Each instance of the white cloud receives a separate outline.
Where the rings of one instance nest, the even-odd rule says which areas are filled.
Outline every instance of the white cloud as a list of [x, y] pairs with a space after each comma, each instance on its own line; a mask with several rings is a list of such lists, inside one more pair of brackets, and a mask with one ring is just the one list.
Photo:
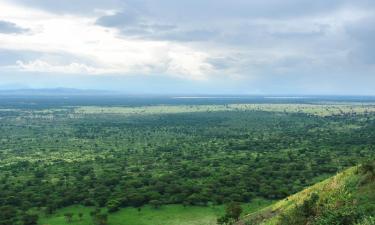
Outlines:
[[17, 67], [23, 71], [34, 72], [66, 73], [79, 74], [85, 73], [83, 74], [95, 74], [99, 73], [99, 70], [95, 68], [85, 65], [86, 64], [72, 63], [64, 65], [52, 65], [47, 62], [40, 60], [34, 60], [36, 61], [31, 61], [26, 63], [22, 61], [17, 61]]
[[[185, 79], [204, 81], [198, 84], [215, 84], [220, 81], [224, 86], [231, 82], [243, 87], [247, 85], [261, 89], [288, 90], [284, 84], [311, 83], [319, 87], [321, 82], [328, 80], [332, 85], [339, 81], [335, 79], [346, 74], [348, 80], [356, 81], [360, 76], [364, 85], [370, 86], [374, 70], [374, 54], [371, 34], [374, 21], [374, 4], [366, 0], [351, 1], [347, 0], [319, 1], [297, 0], [212, 1], [190, 0], [182, 4], [176, 1], [157, 1], [153, 0], [137, 1], [107, 0], [77, 0], [77, 5], [72, 6], [62, 1], [55, 5], [52, 1], [26, 0], [0, 0], [0, 21], [7, 21], [28, 31], [15, 34], [0, 34], [0, 60], [4, 72], [7, 68], [13, 75], [15, 70], [36, 72], [83, 74], [90, 74], [89, 79], [105, 79], [113, 75], [120, 76], [125, 75], [120, 79], [134, 78], [126, 75], [136, 75], [152, 85], [156, 76], [167, 81], [165, 76], [182, 78], [178, 82], [188, 83]], [[9, 57], [5, 61], [6, 53], [14, 51], [11, 67]], [[22, 2], [28, 9], [14, 2]], [[192, 82], [193, 86], [199, 82]]]
[[[97, 17], [90, 17], [55, 14], [39, 10], [21, 7], [17, 5], [13, 5], [8, 2], [1, 2], [0, 7], [0, 18], [28, 28], [30, 32], [26, 34], [12, 35], [0, 34], [0, 49], [42, 52], [50, 54], [67, 54], [75, 56], [75, 61], [68, 63], [58, 63], [43, 59], [35, 59], [29, 62], [18, 61], [17, 66], [24, 71], [102, 74], [114, 73], [123, 75], [130, 74], [163, 74], [191, 79], [204, 79], [211, 74], [211, 68], [207, 61], [209, 55], [194, 48], [166, 41], [141, 40], [119, 37], [116, 29], [102, 27], [95, 24]], [[90, 62], [88, 67], [86, 62]]]

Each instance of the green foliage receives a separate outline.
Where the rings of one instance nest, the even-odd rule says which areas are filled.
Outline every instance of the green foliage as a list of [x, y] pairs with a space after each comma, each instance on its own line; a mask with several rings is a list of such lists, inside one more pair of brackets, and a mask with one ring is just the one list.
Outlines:
[[298, 209], [300, 210], [295, 210], [281, 214], [277, 224], [280, 225], [299, 225], [306, 224], [307, 220], [307, 218], [302, 214], [302, 210]]
[[309, 199], [304, 200], [303, 205], [302, 203], [301, 209], [303, 216], [307, 217], [311, 217], [316, 215], [317, 211], [317, 202], [319, 199], [319, 195], [316, 193], [312, 193], [312, 194]]
[[225, 215], [223, 216], [218, 218], [217, 220], [217, 224], [220, 225], [233, 225], [236, 221], [235, 219], [230, 217], [231, 216]]
[[92, 218], [93, 223], [96, 225], [108, 225], [108, 214], [104, 213], [101, 212], [100, 208], [95, 208], [95, 210], [90, 213], [90, 214]]
[[0, 225], [12, 225], [16, 223], [17, 211], [15, 207], [11, 206], [1, 206], [0, 209]]
[[357, 225], [375, 225], [375, 216], [369, 216], [364, 218], [359, 222], [355, 224]]
[[109, 211], [110, 213], [118, 211], [121, 205], [121, 202], [117, 200], [110, 200], [107, 204], [108, 213]]
[[[365, 183], [362, 182], [364, 177], [367, 177], [368, 171], [364, 170], [364, 163], [360, 166], [351, 168], [333, 177], [315, 185], [283, 200], [249, 218], [248, 221], [256, 221], [259, 217], [261, 222], [266, 225], [276, 224], [285, 225], [303, 225], [307, 224], [316, 225], [346, 225], [371, 224], [375, 213], [374, 209], [375, 201], [375, 194], [374, 190], [375, 184], [375, 179]], [[363, 172], [358, 174], [358, 170]]]
[[225, 225], [234, 224], [235, 221], [238, 221], [243, 210], [240, 204], [236, 202], [232, 202], [228, 204], [227, 203], [225, 210], [225, 215], [217, 219], [217, 224]]
[[365, 161], [367, 162], [362, 163], [359, 169], [361, 173], [365, 175], [361, 181], [361, 185], [362, 185], [375, 180], [375, 162], [370, 160]]
[[81, 212], [79, 212], [78, 215], [80, 221], [81, 221], [83, 217], [83, 213]]
[[366, 174], [367, 173], [371, 173], [369, 174], [374, 175], [375, 173], [375, 163], [372, 161], [368, 161], [364, 163], [363, 163], [360, 168], [362, 172]]
[[36, 225], [38, 224], [38, 220], [39, 216], [35, 214], [24, 214], [22, 217], [22, 224], [25, 225]]
[[238, 220], [243, 210], [241, 206], [238, 202], [232, 202], [228, 204], [226, 208], [226, 216], [228, 216], [230, 218], [234, 219], [236, 221]]
[[[156, 208], [171, 204], [183, 204], [187, 206], [206, 206], [231, 202], [249, 202], [255, 198], [281, 199], [331, 175], [342, 169], [353, 165], [375, 155], [373, 147], [375, 143], [375, 117], [372, 113], [372, 106], [277, 104], [187, 105], [120, 107], [100, 107], [92, 106], [86, 107], [74, 106], [52, 107], [48, 104], [38, 107], [31, 104], [15, 106], [9, 103], [11, 108], [4, 110], [4, 103], [0, 103], [1, 122], [0, 127], [0, 206], [5, 209], [0, 215], [0, 224], [21, 223], [22, 213], [34, 209], [52, 216], [60, 208], [78, 204], [106, 207], [112, 215], [126, 207], [140, 207], [149, 204]], [[77, 215], [71, 221], [79, 220]], [[311, 209], [306, 205], [307, 213]]]
[[64, 214], [64, 218], [65, 217], [67, 222], [70, 223], [72, 222], [74, 214], [70, 212], [68, 212]]
[[316, 219], [315, 224], [318, 225], [350, 225], [355, 224], [356, 221], [362, 216], [360, 212], [354, 207], [350, 206], [344, 206], [333, 210], [329, 210], [325, 211]]
[[310, 197], [304, 200], [302, 204], [300, 205], [296, 205], [293, 209], [293, 210], [285, 212], [280, 215], [280, 219], [278, 224], [283, 225], [293, 225], [306, 224], [307, 221], [311, 218], [315, 216], [316, 216], [317, 210], [317, 203], [319, 199], [319, 195], [316, 193], [312, 193]]
[[[138, 212], [137, 208], [130, 207], [122, 208], [116, 212], [108, 214], [108, 224], [111, 225], [204, 225], [215, 225], [218, 217], [219, 217], [225, 214], [225, 205], [197, 206], [169, 205], [163, 205], [157, 209], [150, 205], [142, 206], [142, 210]], [[103, 209], [102, 209], [76, 205], [56, 210], [52, 215], [42, 215], [38, 223], [42, 225], [46, 224], [55, 225], [93, 225], [93, 217], [89, 214], [107, 212]], [[253, 199], [252, 203], [244, 203], [240, 205], [243, 209], [243, 214], [250, 213], [265, 207], [273, 202], [263, 199]], [[67, 212], [74, 212], [76, 215], [83, 214], [82, 220], [77, 217], [75, 219], [72, 223], [67, 223], [63, 215]]]
[[156, 209], [160, 208], [160, 207], [162, 204], [162, 202], [158, 200], [151, 200], [149, 203], [152, 207]]

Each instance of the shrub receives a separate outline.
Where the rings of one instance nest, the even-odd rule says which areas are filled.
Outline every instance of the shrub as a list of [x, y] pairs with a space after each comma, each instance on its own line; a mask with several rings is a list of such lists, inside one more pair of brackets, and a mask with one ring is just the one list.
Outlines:
[[110, 213], [118, 211], [121, 204], [121, 202], [117, 200], [110, 200], [107, 204], [108, 212], [110, 212]]
[[321, 225], [349, 225], [353, 224], [361, 217], [361, 213], [354, 207], [350, 206], [343, 206], [343, 207], [333, 210], [328, 210], [324, 211], [322, 215], [321, 215], [316, 219], [316, 223], [314, 224]]
[[361, 220], [360, 222], [356, 223], [356, 225], [375, 225], [375, 217], [371, 216], [370, 216], [368, 217], [367, 217]]

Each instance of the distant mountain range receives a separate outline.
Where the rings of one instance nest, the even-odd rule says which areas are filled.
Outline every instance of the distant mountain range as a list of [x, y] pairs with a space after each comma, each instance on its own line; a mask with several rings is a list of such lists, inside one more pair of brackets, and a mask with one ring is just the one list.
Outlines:
[[65, 95], [109, 95], [118, 94], [118, 93], [113, 91], [97, 90], [84, 89], [64, 88], [54, 88], [50, 89], [17, 89], [1, 90], [0, 88], [0, 95], [30, 95], [37, 95], [41, 96], [46, 95], [50, 96], [52, 95], [56, 96]]

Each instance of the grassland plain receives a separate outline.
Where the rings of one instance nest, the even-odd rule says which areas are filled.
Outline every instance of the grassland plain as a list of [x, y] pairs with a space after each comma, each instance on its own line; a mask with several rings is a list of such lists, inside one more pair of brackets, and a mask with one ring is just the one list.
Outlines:
[[136, 114], [155, 114], [178, 113], [206, 112], [225, 111], [229, 111], [250, 110], [255, 111], [278, 112], [299, 113], [303, 113], [320, 116], [326, 116], [339, 115], [344, 113], [351, 114], [359, 114], [375, 112], [375, 108], [373, 104], [362, 104], [334, 103], [328, 104], [236, 104], [214, 105], [180, 105], [176, 106], [170, 105], [152, 106], [130, 107], [109, 107], [87, 106], [74, 108], [74, 114], [99, 114], [104, 113], [129, 115]]
[[[225, 210], [224, 205], [202, 206], [185, 206], [177, 204], [172, 205], [165, 205], [160, 208], [156, 209], [150, 206], [141, 207], [140, 209], [131, 207], [121, 209], [117, 212], [109, 214], [108, 221], [110, 225], [215, 225], [217, 218], [223, 215]], [[42, 215], [39, 221], [39, 224], [44, 225], [92, 225], [92, 220], [90, 213], [94, 209], [91, 207], [87, 207], [79, 205], [75, 205], [61, 209], [52, 215], [46, 216]], [[250, 203], [246, 203], [242, 204], [243, 210], [243, 215], [254, 212], [271, 204], [273, 201], [262, 199], [255, 199]], [[68, 222], [63, 214], [72, 213], [74, 214], [73, 221]], [[81, 219], [77, 216], [80, 212], [83, 215]], [[106, 211], [106, 208], [101, 210]]]

